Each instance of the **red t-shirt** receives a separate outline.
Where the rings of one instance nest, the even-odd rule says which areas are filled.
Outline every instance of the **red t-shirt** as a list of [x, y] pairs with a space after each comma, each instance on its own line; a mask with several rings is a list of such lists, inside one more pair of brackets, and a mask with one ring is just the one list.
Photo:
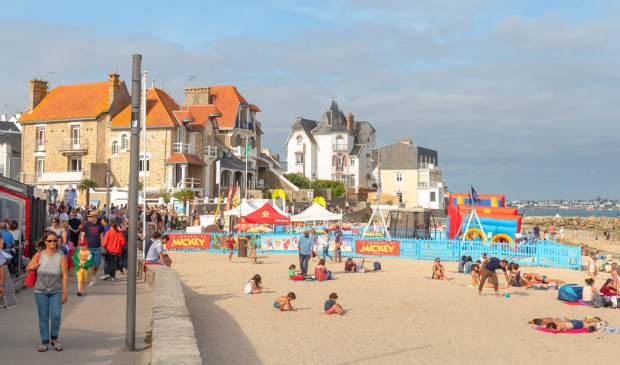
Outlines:
[[227, 248], [232, 249], [235, 241], [234, 239], [228, 239], [226, 240], [227, 246]]

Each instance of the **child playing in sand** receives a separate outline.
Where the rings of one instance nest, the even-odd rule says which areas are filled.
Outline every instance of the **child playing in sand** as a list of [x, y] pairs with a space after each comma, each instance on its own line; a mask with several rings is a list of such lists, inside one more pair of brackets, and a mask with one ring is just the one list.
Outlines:
[[257, 274], [253, 276], [253, 277], [246, 285], [244, 291], [245, 294], [258, 294], [264, 289], [269, 289], [266, 287], [261, 286], [261, 276]]
[[296, 296], [294, 292], [289, 292], [286, 296], [282, 296], [277, 298], [274, 302], [274, 308], [278, 309], [281, 313], [283, 311], [285, 306], [287, 306], [290, 311], [296, 312], [297, 310], [292, 307], [291, 302], [291, 301], [296, 299]]
[[297, 269], [296, 270], [296, 265], [293, 264], [289, 266], [289, 273], [288, 271], [289, 276], [299, 275], [301, 271]]
[[332, 314], [335, 312], [343, 316], [345, 312], [340, 304], [339, 304], [335, 301], [339, 298], [338, 297], [336, 293], [331, 293], [328, 300], [326, 301], [324, 306], [324, 310], [326, 314]]
[[73, 254], [72, 261], [75, 263], [78, 289], [77, 296], [84, 296], [85, 294], [86, 283], [88, 275], [88, 268], [92, 265], [94, 260], [91, 252], [87, 248], [87, 243], [85, 239], [79, 242], [79, 249]]

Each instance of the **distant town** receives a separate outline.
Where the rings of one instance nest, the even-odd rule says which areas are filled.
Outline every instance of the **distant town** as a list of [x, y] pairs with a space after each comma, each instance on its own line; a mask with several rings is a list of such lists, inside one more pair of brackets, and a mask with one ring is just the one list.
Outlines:
[[542, 200], [538, 201], [536, 200], [517, 200], [507, 201], [506, 206], [522, 208], [565, 208], [586, 209], [590, 208], [597, 209], [610, 209], [608, 210], [620, 209], [620, 200], [614, 200], [597, 197], [591, 200]]

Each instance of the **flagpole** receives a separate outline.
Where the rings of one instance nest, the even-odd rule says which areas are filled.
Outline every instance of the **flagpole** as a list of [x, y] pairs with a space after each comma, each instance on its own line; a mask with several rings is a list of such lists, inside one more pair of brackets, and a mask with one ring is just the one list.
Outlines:
[[248, 155], [247, 148], [246, 146], [245, 164], [245, 181], [246, 185], [245, 188], [245, 199], [247, 200], [248, 179]]

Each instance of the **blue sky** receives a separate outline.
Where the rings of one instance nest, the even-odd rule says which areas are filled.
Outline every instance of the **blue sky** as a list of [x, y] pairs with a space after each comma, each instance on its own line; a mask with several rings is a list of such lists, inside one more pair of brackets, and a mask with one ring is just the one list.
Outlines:
[[24, 109], [28, 102], [28, 79], [52, 75], [52, 85], [101, 81], [116, 67], [124, 80], [130, 80], [131, 54], [143, 53], [143, 69], [180, 103], [190, 75], [198, 76], [193, 85], [236, 85], [244, 96], [263, 110], [260, 116], [265, 132], [263, 145], [283, 153], [287, 133], [297, 115], [317, 120], [335, 95], [344, 113], [353, 112], [359, 120], [369, 120], [377, 130], [377, 148], [406, 135], [422, 146], [437, 149], [444, 178], [451, 191], [461, 192], [471, 183], [481, 193], [504, 193], [510, 199], [544, 199], [608, 197], [620, 199], [617, 187], [620, 171], [614, 157], [618, 154], [620, 103], [619, 59], [620, 2], [594, 1], [383, 0], [329, 1], [148, 2], [20, 1], [4, 1], [0, 18], [0, 46], [5, 52], [0, 61], [0, 103], [11, 113]]

